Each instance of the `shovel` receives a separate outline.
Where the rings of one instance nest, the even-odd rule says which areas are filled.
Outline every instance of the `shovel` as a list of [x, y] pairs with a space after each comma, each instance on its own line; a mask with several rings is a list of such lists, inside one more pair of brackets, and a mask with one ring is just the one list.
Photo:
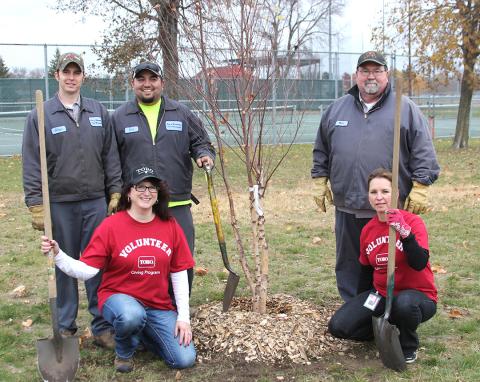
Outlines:
[[225, 312], [229, 309], [239, 281], [240, 276], [235, 273], [230, 266], [227, 254], [225, 239], [221, 224], [217, 198], [215, 193], [210, 165], [205, 165], [205, 172], [207, 181], [208, 189], [212, 210], [218, 240], [224, 266], [228, 270], [229, 274], [223, 300], [223, 312]]
[[[403, 371], [406, 367], [405, 360], [399, 339], [399, 331], [397, 327], [389, 322], [393, 299], [394, 287], [395, 259], [396, 232], [393, 227], [389, 227], [389, 240], [388, 253], [387, 276], [387, 287], [386, 306], [383, 316], [377, 317], [372, 317], [373, 330], [376, 344], [383, 364], [387, 367], [397, 371]], [[401, 79], [397, 76], [396, 81], [396, 107], [394, 131], [392, 174], [392, 186], [391, 209], [397, 208], [398, 196], [399, 151], [400, 131], [401, 102], [402, 92]]]
[[[53, 382], [60, 382], [73, 381], [74, 377], [79, 365], [79, 342], [77, 337], [73, 337], [63, 338], [59, 332], [59, 328], [57, 306], [57, 294], [55, 272], [55, 268], [53, 254], [50, 252], [48, 256], [48, 287], [49, 301], [53, 330], [53, 338], [37, 339], [37, 353], [38, 369], [40, 374], [44, 381]], [[41, 90], [36, 90], [36, 105], [38, 118], [42, 191], [44, 211], [44, 218], [45, 236], [52, 238], [52, 229], [50, 209], [46, 153], [44, 116], [43, 101], [43, 95]]]

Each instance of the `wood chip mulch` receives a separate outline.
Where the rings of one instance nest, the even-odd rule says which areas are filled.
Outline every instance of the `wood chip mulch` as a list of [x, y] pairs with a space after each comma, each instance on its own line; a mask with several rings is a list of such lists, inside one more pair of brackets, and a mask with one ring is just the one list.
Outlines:
[[246, 297], [235, 298], [228, 312], [222, 313], [222, 302], [211, 303], [199, 306], [191, 321], [194, 334], [194, 341], [197, 349], [199, 362], [210, 359], [215, 354], [220, 354], [228, 357], [241, 356], [248, 362], [260, 362], [269, 363], [290, 362], [298, 364], [310, 364], [311, 360], [318, 359], [327, 354], [347, 355], [356, 358], [351, 351], [359, 344], [349, 341], [341, 340], [333, 337], [326, 332], [328, 320], [338, 306], [330, 308], [321, 307], [286, 294], [276, 294], [269, 297], [267, 304], [267, 314], [263, 315], [251, 312], [251, 299]]

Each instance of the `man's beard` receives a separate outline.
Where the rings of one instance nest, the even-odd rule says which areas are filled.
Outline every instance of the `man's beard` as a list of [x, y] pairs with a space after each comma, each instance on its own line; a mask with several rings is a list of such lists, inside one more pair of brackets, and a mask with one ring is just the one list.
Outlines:
[[146, 97], [142, 96], [140, 96], [139, 99], [142, 104], [150, 104], [155, 102], [155, 96]]
[[370, 94], [374, 94], [378, 93], [380, 87], [378, 83], [376, 82], [366, 82], [365, 85], [365, 93]]

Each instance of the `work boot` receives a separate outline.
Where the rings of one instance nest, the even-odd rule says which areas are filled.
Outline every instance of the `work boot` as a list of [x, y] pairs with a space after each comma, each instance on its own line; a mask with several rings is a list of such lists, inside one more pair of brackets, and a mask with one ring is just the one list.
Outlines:
[[109, 330], [105, 330], [98, 335], [93, 336], [94, 340], [94, 344], [101, 347], [111, 350], [115, 350], [115, 345], [114, 334], [113, 332]]
[[59, 332], [61, 336], [61, 337], [66, 338], [73, 337], [75, 334], [75, 330], [67, 329], [60, 329]]
[[117, 372], [126, 373], [132, 372], [134, 368], [134, 364], [133, 357], [129, 358], [121, 358], [118, 356], [116, 356], [114, 362], [115, 369]]

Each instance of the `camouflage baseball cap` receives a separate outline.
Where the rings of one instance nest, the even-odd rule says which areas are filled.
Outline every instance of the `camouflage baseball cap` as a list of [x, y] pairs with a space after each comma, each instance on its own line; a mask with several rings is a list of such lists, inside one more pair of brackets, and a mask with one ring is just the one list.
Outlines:
[[371, 62], [387, 67], [387, 63], [385, 58], [381, 53], [374, 51], [367, 51], [360, 56], [357, 63], [357, 68], [367, 62]]
[[82, 57], [78, 54], [71, 52], [67, 53], [65, 53], [60, 56], [58, 61], [57, 64], [57, 70], [62, 71], [71, 63], [74, 63], [79, 66], [82, 72], [84, 72], [84, 62]]

